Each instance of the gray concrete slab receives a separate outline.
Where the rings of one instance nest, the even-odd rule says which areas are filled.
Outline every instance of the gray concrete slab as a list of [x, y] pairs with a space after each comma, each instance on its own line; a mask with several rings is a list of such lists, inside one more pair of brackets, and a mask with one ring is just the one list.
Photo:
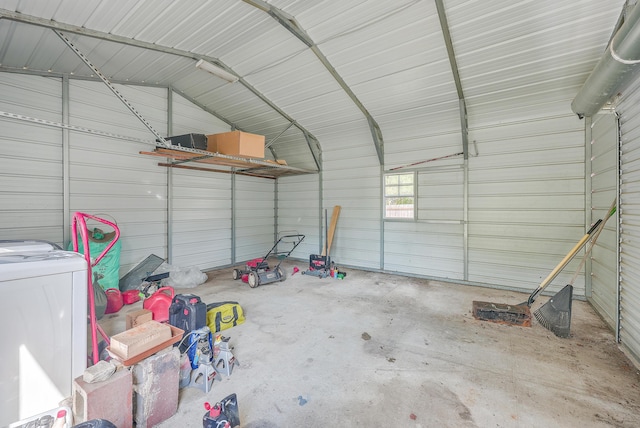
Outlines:
[[[474, 319], [471, 314], [472, 300], [519, 304], [528, 296], [518, 293], [347, 269], [345, 280], [320, 279], [299, 274], [290, 277], [294, 263], [288, 260], [284, 264], [287, 280], [254, 288], [233, 279], [229, 268], [209, 273], [210, 281], [196, 288], [176, 291], [198, 294], [206, 302], [237, 300], [246, 312], [246, 323], [221, 332], [229, 338], [240, 365], [235, 367], [231, 376], [215, 382], [209, 394], [194, 388], [181, 389], [177, 415], [157, 426], [161, 428], [201, 427], [205, 402], [216, 402], [231, 393], [237, 393], [243, 428], [317, 427], [640, 427], [640, 376], [637, 369], [617, 347], [612, 333], [586, 302], [574, 301], [571, 338], [560, 339], [534, 321], [531, 328], [500, 325]], [[125, 314], [143, 306], [139, 302], [105, 318], [101, 323], [110, 335], [124, 330]], [[540, 296], [534, 310], [547, 299]]]

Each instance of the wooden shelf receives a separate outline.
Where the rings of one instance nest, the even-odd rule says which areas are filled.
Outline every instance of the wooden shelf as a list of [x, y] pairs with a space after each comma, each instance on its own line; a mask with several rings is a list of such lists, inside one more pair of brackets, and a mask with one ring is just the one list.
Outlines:
[[[317, 173], [317, 171], [307, 170], [279, 164], [265, 160], [232, 156], [195, 149], [191, 149], [178, 146], [163, 147], [157, 147], [153, 152], [141, 151], [139, 154], [168, 158], [173, 161], [157, 164], [160, 166], [223, 173], [233, 173], [264, 178], [275, 179], [279, 177], [296, 175], [311, 174]], [[209, 165], [226, 167], [230, 169], [219, 169], [210, 167]], [[194, 163], [202, 166], [193, 166]]]

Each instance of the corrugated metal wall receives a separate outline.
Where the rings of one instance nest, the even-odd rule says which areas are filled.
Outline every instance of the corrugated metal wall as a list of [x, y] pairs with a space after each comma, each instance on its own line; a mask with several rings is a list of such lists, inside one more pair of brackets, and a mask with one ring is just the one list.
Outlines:
[[[605, 218], [607, 211], [616, 197], [618, 190], [618, 121], [615, 113], [602, 113], [593, 117], [591, 125], [591, 140], [589, 145], [591, 153], [590, 178], [590, 222], [593, 223], [599, 219]], [[591, 272], [587, 286], [587, 296], [592, 304], [612, 329], [616, 328], [618, 314], [617, 299], [618, 278], [617, 269], [618, 246], [617, 241], [617, 214], [607, 221], [605, 227], [599, 235], [590, 255], [590, 262], [587, 266], [587, 271]]]
[[329, 219], [335, 205], [342, 206], [330, 253], [338, 264], [376, 269], [381, 267], [380, 247], [381, 243], [381, 169], [367, 124], [363, 121], [362, 126], [351, 125], [351, 131], [337, 134], [317, 135], [322, 142], [323, 152], [323, 193], [324, 209], [328, 210]]
[[[167, 171], [157, 166], [157, 159], [137, 153], [152, 149], [154, 145], [76, 132], [70, 132], [70, 212], [80, 211], [115, 220], [121, 232], [121, 273], [126, 272], [151, 253], [165, 258], [167, 251]], [[69, 93], [70, 99], [70, 124], [135, 138], [153, 140], [152, 133], [100, 82], [71, 80]], [[160, 132], [166, 131], [167, 115], [167, 91], [160, 88], [118, 86], [118, 90], [128, 99], [153, 127]]]
[[275, 180], [242, 176], [236, 176], [234, 193], [235, 225], [235, 262], [241, 262], [251, 259], [264, 256], [275, 243]]
[[[62, 246], [64, 241], [63, 220], [63, 149], [61, 129], [37, 125], [0, 116], [0, 181], [2, 185], [0, 189], [0, 239], [44, 239]], [[34, 77], [16, 74], [0, 73], [0, 111], [44, 119], [62, 123], [62, 85], [60, 79]]]
[[[285, 177], [278, 179], [277, 188], [277, 215], [278, 231], [280, 235], [287, 234], [305, 234], [304, 240], [289, 257], [303, 260], [308, 260], [310, 254], [317, 254], [319, 250], [317, 243], [320, 242], [319, 235], [319, 212], [320, 208], [319, 189], [319, 174], [291, 177]], [[285, 245], [278, 250], [290, 251], [291, 246]], [[301, 265], [300, 269], [304, 269], [307, 265]]]
[[[504, 106], [505, 112], [498, 110], [492, 115], [486, 110], [476, 109], [470, 113], [470, 141], [477, 141], [479, 156], [469, 158], [469, 267], [469, 280], [493, 285], [531, 290], [535, 289], [585, 233], [584, 193], [585, 189], [584, 140], [584, 124], [570, 112], [568, 101], [534, 108], [529, 111], [517, 110], [509, 115], [508, 106]], [[570, 279], [570, 272], [578, 266], [574, 260], [556, 279], [549, 291], [555, 291]], [[584, 284], [576, 284], [576, 295], [584, 295]]]
[[464, 244], [463, 240], [464, 200], [464, 172], [461, 165], [427, 168], [418, 171], [417, 221], [385, 221], [385, 254], [384, 258], [385, 270], [428, 276], [460, 280], [464, 280]]
[[[173, 265], [206, 269], [233, 263], [233, 233], [235, 229], [235, 260], [245, 260], [263, 255], [274, 243], [275, 181], [241, 176], [235, 178], [235, 225], [232, 210], [233, 179], [230, 174], [168, 169], [158, 166], [159, 158], [138, 154], [154, 149], [153, 136], [102, 83], [70, 79], [68, 100], [64, 101], [62, 79], [1, 73], [2, 99], [5, 111], [62, 123], [62, 105], [69, 105], [69, 124], [116, 135], [111, 137], [47, 126], [1, 117], [3, 125], [1, 164], [4, 187], [2, 191], [4, 202], [0, 210], [2, 222], [0, 239], [46, 239], [66, 246], [64, 223], [70, 221], [71, 212], [79, 211], [116, 220], [122, 234], [121, 275], [151, 254], [167, 258], [169, 245], [167, 232], [171, 232]], [[117, 85], [118, 89], [159, 133], [168, 134], [168, 92], [166, 88], [125, 86]], [[228, 125], [178, 95], [172, 94], [172, 135], [192, 132], [215, 133], [229, 130]], [[318, 205], [317, 176], [310, 176], [311, 202]], [[69, 156], [64, 156], [63, 132], [69, 132]], [[68, 162], [68, 193], [65, 194], [65, 162]], [[171, 211], [167, 200], [170, 189], [172, 197]], [[64, 202], [67, 197], [70, 203], [65, 212]]]
[[619, 291], [620, 311], [619, 335], [621, 343], [632, 353], [636, 360], [640, 362], [640, 220], [640, 79], [626, 93], [617, 109], [620, 115], [621, 141], [621, 160], [620, 164], [621, 172], [619, 213], [620, 231], [620, 287]]
[[[171, 263], [180, 266], [193, 266], [204, 269], [231, 264], [232, 230], [231, 175], [229, 174], [171, 168], [172, 209], [171, 228], [173, 250]], [[228, 125], [174, 92], [172, 99], [172, 136], [192, 133], [213, 134], [230, 130]]]

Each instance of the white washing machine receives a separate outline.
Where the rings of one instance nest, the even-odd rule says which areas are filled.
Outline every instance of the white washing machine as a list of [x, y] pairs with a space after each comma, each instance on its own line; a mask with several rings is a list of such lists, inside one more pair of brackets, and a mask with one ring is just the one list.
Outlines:
[[61, 400], [71, 395], [73, 379], [82, 375], [87, 366], [87, 264], [83, 255], [62, 250], [53, 244], [42, 241], [0, 241], [0, 427], [56, 407]]

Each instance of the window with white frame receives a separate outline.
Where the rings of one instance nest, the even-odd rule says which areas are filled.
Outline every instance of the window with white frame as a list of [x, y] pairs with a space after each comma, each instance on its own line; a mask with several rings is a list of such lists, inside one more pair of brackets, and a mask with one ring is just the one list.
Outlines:
[[384, 219], [415, 219], [415, 199], [416, 190], [415, 181], [415, 172], [403, 173], [385, 174], [384, 179]]

